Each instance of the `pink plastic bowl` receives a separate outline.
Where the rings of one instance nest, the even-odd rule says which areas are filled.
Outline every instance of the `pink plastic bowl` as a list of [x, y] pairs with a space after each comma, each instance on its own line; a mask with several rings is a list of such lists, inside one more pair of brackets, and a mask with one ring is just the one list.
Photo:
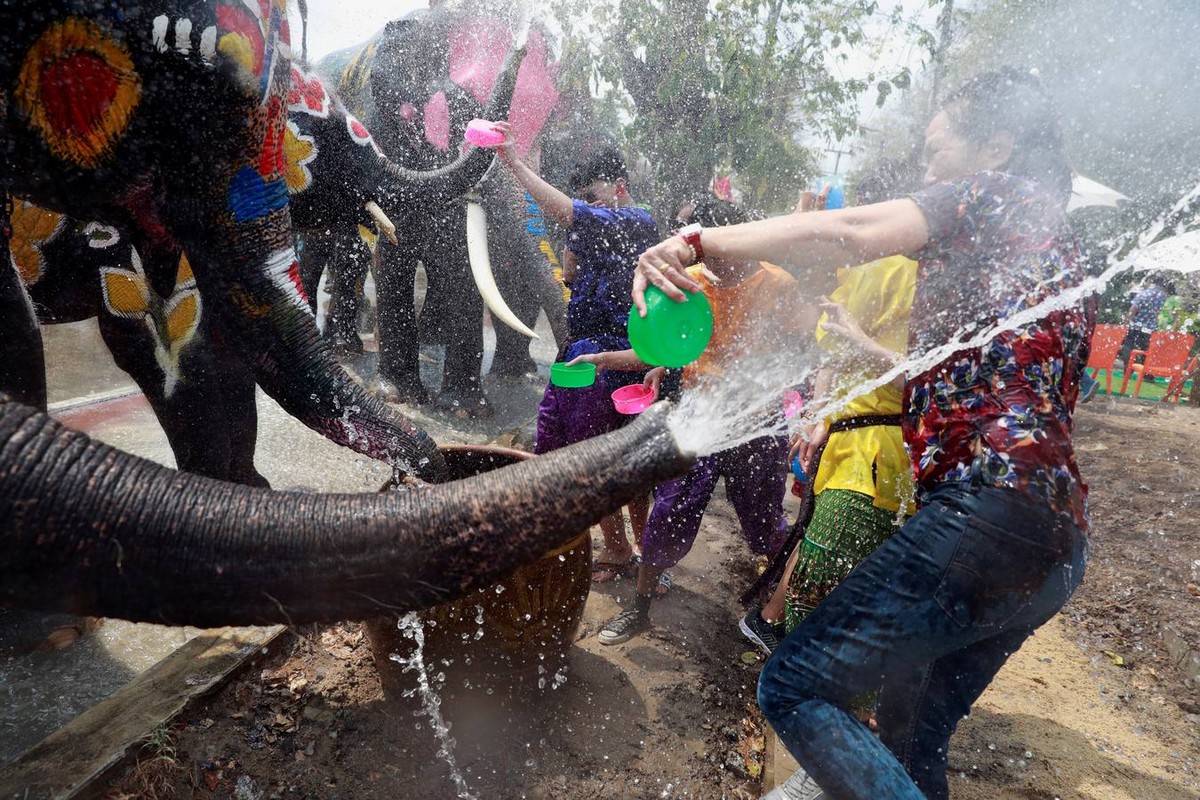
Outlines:
[[468, 142], [480, 147], [493, 147], [503, 143], [505, 137], [503, 133], [494, 129], [494, 123], [483, 119], [474, 119], [466, 126], [465, 137]]
[[615, 408], [620, 414], [633, 415], [640, 413], [654, 403], [657, 398], [655, 391], [640, 384], [633, 384], [619, 388], [612, 393], [612, 397]]

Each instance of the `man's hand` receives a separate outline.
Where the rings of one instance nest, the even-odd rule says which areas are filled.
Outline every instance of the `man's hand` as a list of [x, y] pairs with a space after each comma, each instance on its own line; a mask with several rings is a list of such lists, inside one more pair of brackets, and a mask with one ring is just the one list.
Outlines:
[[516, 141], [512, 134], [511, 125], [508, 121], [498, 121], [493, 124], [493, 128], [497, 131], [503, 133], [505, 138], [503, 142], [495, 146], [498, 156], [502, 162], [511, 167], [520, 159], [516, 149], [517, 146]]

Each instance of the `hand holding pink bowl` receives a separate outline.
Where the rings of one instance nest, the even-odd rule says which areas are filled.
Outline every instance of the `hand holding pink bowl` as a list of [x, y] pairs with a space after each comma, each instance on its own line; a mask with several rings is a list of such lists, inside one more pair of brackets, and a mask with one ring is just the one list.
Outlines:
[[614, 406], [619, 413], [629, 415], [637, 415], [649, 407], [657, 400], [657, 391], [652, 387], [648, 387], [640, 383], [624, 386], [614, 391], [612, 395]]
[[468, 124], [465, 131], [465, 139], [470, 143], [479, 147], [494, 147], [503, 143], [505, 139], [503, 132], [495, 130], [493, 122], [482, 119], [473, 119]]

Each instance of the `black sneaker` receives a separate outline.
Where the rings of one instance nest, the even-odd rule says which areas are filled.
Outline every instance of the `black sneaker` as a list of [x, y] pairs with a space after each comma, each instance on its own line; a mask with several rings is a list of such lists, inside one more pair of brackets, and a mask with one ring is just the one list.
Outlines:
[[786, 629], [784, 623], [771, 623], [763, 619], [761, 615], [761, 607], [755, 607], [739, 621], [739, 629], [749, 640], [761, 648], [768, 656], [772, 654], [786, 635]]
[[620, 644], [629, 640], [650, 626], [649, 616], [632, 609], [621, 613], [605, 624], [598, 635], [598, 639], [601, 644], [608, 645]]

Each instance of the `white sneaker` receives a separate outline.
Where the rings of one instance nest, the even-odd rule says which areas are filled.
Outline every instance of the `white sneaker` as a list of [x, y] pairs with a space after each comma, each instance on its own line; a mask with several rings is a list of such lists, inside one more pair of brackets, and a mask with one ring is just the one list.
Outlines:
[[825, 793], [809, 775], [801, 767], [788, 780], [778, 786], [767, 794], [762, 796], [761, 800], [820, 800], [825, 797]]

